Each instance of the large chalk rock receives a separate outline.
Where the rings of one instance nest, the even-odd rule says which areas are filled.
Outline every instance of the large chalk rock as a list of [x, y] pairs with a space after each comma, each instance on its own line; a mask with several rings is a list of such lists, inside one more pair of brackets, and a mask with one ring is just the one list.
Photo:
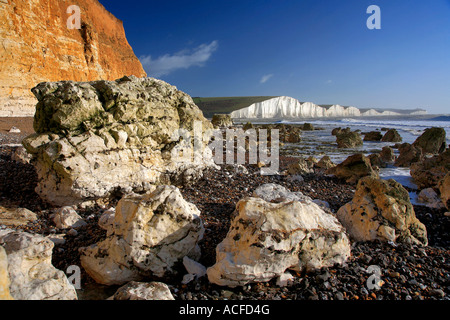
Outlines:
[[409, 194], [402, 185], [392, 179], [388, 181], [371, 177], [364, 177], [359, 182], [353, 200], [342, 207], [338, 210], [337, 215], [338, 219], [347, 230], [350, 236], [359, 241], [371, 241], [377, 239], [382, 241], [403, 242], [409, 242], [422, 245], [428, 245], [427, 234], [425, 226], [416, 218], [413, 206], [410, 201]]
[[[233, 287], [240, 286], [253, 282], [265, 282], [282, 275], [287, 269], [300, 270], [309, 270], [344, 263], [350, 255], [350, 244], [343, 227], [334, 216], [326, 213], [317, 205], [299, 195], [303, 201], [291, 200], [296, 198], [295, 194], [289, 195], [283, 190], [277, 190], [272, 186], [263, 186], [268, 190], [272, 190], [268, 200], [283, 202], [272, 203], [260, 198], [254, 197], [245, 198], [239, 201], [236, 207], [236, 217], [232, 222], [227, 237], [216, 247], [216, 263], [211, 267], [207, 269], [208, 281], [219, 285]], [[254, 194], [261, 194], [256, 190]]]
[[157, 186], [145, 195], [130, 195], [121, 199], [116, 208], [113, 225], [108, 231], [108, 235], [106, 239], [98, 243], [82, 249], [81, 260], [82, 265], [89, 275], [98, 283], [109, 285], [120, 285], [130, 281], [137, 281], [146, 276], [155, 276], [159, 277], [168, 276], [177, 272], [173, 268], [176, 263], [182, 261], [183, 257], [188, 256], [198, 259], [200, 252], [198, 241], [202, 239], [204, 230], [199, 211], [196, 206], [184, 200], [179, 190], [173, 186]]
[[191, 97], [165, 82], [151, 78], [138, 78], [131, 76], [112, 81], [76, 82], [68, 81], [49, 83], [42, 83], [32, 89], [39, 102], [36, 107], [34, 126], [36, 133], [24, 139], [23, 143], [28, 152], [32, 154], [39, 180], [36, 191], [45, 200], [57, 206], [76, 204], [89, 200], [133, 192], [145, 192], [151, 184], [164, 183], [185, 183], [200, 177], [204, 169], [210, 166], [214, 166], [211, 151], [207, 146], [213, 127], [194, 103]]

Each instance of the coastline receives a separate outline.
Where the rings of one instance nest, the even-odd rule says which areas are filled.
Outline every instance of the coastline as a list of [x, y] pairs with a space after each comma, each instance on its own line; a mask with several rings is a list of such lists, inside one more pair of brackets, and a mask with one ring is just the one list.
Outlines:
[[[162, 281], [167, 284], [176, 300], [360, 300], [411, 300], [448, 299], [450, 294], [448, 284], [448, 264], [450, 241], [450, 217], [444, 215], [446, 209], [434, 209], [419, 205], [413, 205], [417, 218], [428, 228], [429, 245], [425, 247], [405, 244], [393, 244], [378, 242], [352, 242], [352, 256], [344, 266], [337, 266], [309, 272], [293, 273], [294, 279], [290, 285], [284, 287], [277, 285], [275, 279], [265, 283], [252, 283], [243, 287], [233, 288], [222, 287], [209, 283], [205, 276], [187, 284], [182, 284], [183, 266], [179, 266], [179, 276], [161, 279], [146, 279]], [[332, 214], [353, 198], [355, 190], [355, 185], [327, 175], [321, 170], [303, 176], [303, 182], [289, 180], [286, 175], [261, 176], [257, 166], [245, 164], [248, 174], [234, 172], [222, 164], [220, 170], [210, 170], [196, 183], [180, 188], [183, 197], [198, 206], [205, 228], [205, 235], [199, 244], [202, 252], [200, 263], [207, 267], [214, 264], [217, 244], [223, 240], [227, 233], [234, 215], [236, 204], [240, 199], [251, 195], [258, 186], [267, 183], [279, 184], [294, 192], [299, 191], [313, 199], [326, 201]], [[55, 208], [43, 202], [34, 191], [37, 180], [33, 165], [13, 161], [11, 157], [15, 148], [3, 146], [0, 150], [1, 194], [0, 205], [27, 208], [35, 212], [40, 218], [36, 221], [15, 229], [50, 236], [62, 231], [56, 229], [50, 217]], [[81, 208], [76, 211], [87, 222], [86, 226], [79, 229], [76, 235], [64, 234], [65, 243], [55, 244], [53, 251], [52, 262], [57, 269], [65, 270], [71, 265], [80, 265], [78, 248], [98, 242], [105, 238], [106, 232], [98, 226], [98, 219], [107, 209], [116, 205], [117, 200], [97, 205], [93, 208]], [[97, 285], [83, 270], [81, 275], [82, 283], [78, 295], [80, 300], [95, 300], [109, 298], [118, 287]], [[371, 265], [381, 266], [384, 285], [378, 290], [368, 290], [366, 283], [369, 276], [366, 269]], [[7, 133], [5, 128], [1, 132], [1, 145], [18, 143], [25, 131], [30, 130], [30, 122], [15, 123], [25, 129], [21, 134]], [[296, 158], [283, 153], [280, 157], [280, 172], [284, 171]]]

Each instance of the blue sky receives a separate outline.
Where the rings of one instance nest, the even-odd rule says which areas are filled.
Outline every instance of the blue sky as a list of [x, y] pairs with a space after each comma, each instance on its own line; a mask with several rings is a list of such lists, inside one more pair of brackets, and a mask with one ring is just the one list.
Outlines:
[[[149, 75], [162, 79], [194, 97], [237, 96], [275, 96], [284, 95], [319, 104], [333, 104], [350, 105], [361, 108], [425, 108], [431, 113], [450, 113], [450, 0], [285, 0], [207, 0], [201, 1], [99, 0], [105, 7], [124, 23], [127, 39]], [[371, 15], [366, 10], [371, 4], [380, 7], [381, 29], [370, 30], [365, 24]]]

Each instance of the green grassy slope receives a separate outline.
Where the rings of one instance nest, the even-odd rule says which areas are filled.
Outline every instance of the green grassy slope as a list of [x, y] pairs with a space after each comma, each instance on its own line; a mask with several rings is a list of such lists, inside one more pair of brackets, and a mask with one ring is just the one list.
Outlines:
[[210, 118], [215, 114], [227, 114], [232, 112], [232, 111], [247, 107], [254, 103], [260, 102], [277, 97], [275, 96], [249, 96], [247, 97], [194, 97], [193, 99], [195, 103], [202, 111], [205, 117]]

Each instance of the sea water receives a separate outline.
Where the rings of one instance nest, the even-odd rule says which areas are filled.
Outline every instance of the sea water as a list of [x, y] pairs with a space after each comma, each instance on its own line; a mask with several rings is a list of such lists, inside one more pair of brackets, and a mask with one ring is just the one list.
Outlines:
[[[384, 117], [381, 119], [367, 119], [359, 118], [327, 120], [322, 119], [318, 120], [298, 121], [282, 120], [277, 123], [294, 124], [302, 124], [306, 122], [311, 123], [316, 129], [320, 128], [320, 130], [308, 131], [302, 131], [302, 141], [297, 144], [287, 144], [283, 146], [295, 151], [295, 154], [307, 157], [312, 155], [318, 159], [327, 154], [335, 164], [339, 164], [349, 156], [358, 153], [362, 153], [367, 156], [373, 153], [380, 152], [384, 146], [393, 146], [397, 143], [387, 142], [383, 142], [363, 141], [362, 147], [352, 148], [337, 148], [336, 137], [331, 134], [332, 129], [339, 127], [344, 128], [348, 127], [353, 131], [360, 130], [362, 134], [362, 139], [364, 133], [372, 131], [380, 131], [383, 136], [385, 131], [381, 128], [396, 129], [403, 138], [402, 142], [413, 143], [427, 128], [436, 127], [441, 127], [446, 131], [447, 145], [450, 143], [450, 121], [438, 121], [415, 119], [391, 119]], [[411, 177], [409, 168], [402, 168], [391, 165], [386, 168], [380, 168], [379, 174], [382, 179], [393, 179], [405, 186], [413, 190], [418, 189]], [[416, 192], [411, 191], [410, 195], [412, 203], [416, 203], [417, 196]], [[398, 150], [394, 148], [394, 152], [398, 155]]]

